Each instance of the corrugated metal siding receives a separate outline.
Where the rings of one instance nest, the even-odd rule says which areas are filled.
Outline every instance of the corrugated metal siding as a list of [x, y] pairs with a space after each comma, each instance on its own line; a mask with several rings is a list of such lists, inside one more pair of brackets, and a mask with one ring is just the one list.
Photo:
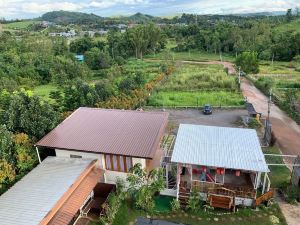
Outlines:
[[145, 158], [152, 158], [159, 145], [159, 142], [163, 135], [168, 118], [168, 113], [162, 112], [145, 112], [121, 110], [112, 110], [89, 108], [80, 108], [37, 143], [36, 146], [40, 146], [61, 149], [78, 150], [90, 152], [95, 152], [111, 154], [115, 154]]
[[98, 181], [101, 174], [101, 172], [98, 168], [98, 170], [92, 170], [85, 178], [69, 198], [59, 210], [48, 224], [49, 225], [68, 225], [71, 221], [79, 209], [83, 204], [85, 200], [94, 188], [96, 185]]
[[179, 128], [171, 161], [196, 165], [202, 165], [235, 169], [247, 170], [265, 172], [269, 171], [264, 158], [257, 135], [255, 130], [249, 129], [206, 126], [197, 125], [181, 124]]
[[69, 188], [92, 161], [92, 160], [58, 158], [54, 157], [49, 157], [18, 182], [9, 190], [0, 197], [0, 225], [37, 225], [53, 207], [61, 197]]

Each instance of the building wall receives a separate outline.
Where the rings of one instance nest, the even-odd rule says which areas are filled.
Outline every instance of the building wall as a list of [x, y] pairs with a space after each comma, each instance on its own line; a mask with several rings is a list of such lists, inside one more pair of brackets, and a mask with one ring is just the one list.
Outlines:
[[103, 154], [89, 153], [85, 152], [73, 151], [57, 149], [55, 150], [57, 158], [58, 157], [65, 157], [70, 158], [70, 155], [75, 155], [83, 157], [81, 158], [90, 159], [96, 159], [98, 160], [97, 165], [99, 168], [104, 169], [104, 158]]
[[[55, 150], [57, 158], [58, 157], [65, 157], [69, 158], [71, 154], [72, 155], [80, 156], [83, 158], [93, 159], [97, 159], [99, 161], [98, 162], [97, 166], [101, 169], [105, 169], [105, 159], [103, 154], [102, 154], [74, 151], [57, 149]], [[126, 181], [127, 173], [115, 171], [105, 170], [105, 171], [104, 178], [106, 183], [115, 184], [118, 178], [122, 178], [125, 182]], [[132, 158], [132, 164], [134, 165], [138, 163], [142, 164], [142, 168], [146, 168], [146, 159], [138, 158]]]

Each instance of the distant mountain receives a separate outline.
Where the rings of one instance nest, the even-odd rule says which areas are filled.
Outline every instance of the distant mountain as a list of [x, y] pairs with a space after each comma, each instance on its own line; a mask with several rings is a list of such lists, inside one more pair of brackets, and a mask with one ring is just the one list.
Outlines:
[[89, 24], [98, 22], [103, 20], [103, 17], [97, 16], [99, 15], [83, 13], [79, 12], [61, 11], [51, 11], [53, 12], [48, 12], [44, 14], [39, 18], [37, 19], [42, 20], [52, 22], [59, 24], [68, 24], [72, 23], [77, 24]]
[[265, 12], [249, 13], [233, 14], [235, 16], [250, 17], [265, 16], [281, 16], [286, 14], [286, 11], [275, 11], [271, 12]]
[[143, 14], [138, 12], [138, 13], [135, 14], [127, 17], [124, 17], [124, 19], [125, 19], [132, 22], [138, 23], [142, 23], [152, 21], [156, 19], [158, 17], [150, 16], [152, 15]]

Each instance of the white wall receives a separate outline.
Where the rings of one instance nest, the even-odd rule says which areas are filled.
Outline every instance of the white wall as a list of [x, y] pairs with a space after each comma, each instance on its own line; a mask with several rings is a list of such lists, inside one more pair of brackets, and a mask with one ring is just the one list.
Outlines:
[[104, 158], [103, 154], [90, 153], [86, 152], [73, 151], [67, 150], [56, 149], [55, 152], [57, 157], [65, 157], [70, 158], [70, 155], [77, 155], [83, 157], [81, 158], [92, 159], [96, 159], [98, 160], [97, 164], [98, 162], [97, 166], [99, 166], [99, 168], [104, 169]]
[[[104, 155], [102, 154], [74, 151], [57, 149], [55, 150], [57, 158], [58, 157], [65, 157], [70, 158], [70, 155], [77, 155], [83, 157], [81, 158], [94, 159], [98, 159], [98, 164], [99, 168], [104, 169], [105, 162]], [[114, 171], [105, 170], [105, 174], [104, 176], [106, 180], [106, 183], [115, 184], [118, 178], [120, 178], [126, 181], [127, 175], [127, 173]], [[132, 161], [133, 165], [140, 163], [142, 166], [142, 168], [146, 168], [146, 160], [141, 158], [132, 158]]]

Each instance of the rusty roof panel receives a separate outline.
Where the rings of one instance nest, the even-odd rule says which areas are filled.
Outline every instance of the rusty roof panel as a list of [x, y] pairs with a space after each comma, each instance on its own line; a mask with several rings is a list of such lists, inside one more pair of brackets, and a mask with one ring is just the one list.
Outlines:
[[168, 113], [164, 112], [146, 112], [123, 110], [102, 109], [82, 107], [78, 109], [36, 144], [36, 146], [46, 147], [58, 149], [75, 150], [81, 151], [131, 156], [143, 158], [153, 158], [156, 150], [163, 135], [168, 119]]

